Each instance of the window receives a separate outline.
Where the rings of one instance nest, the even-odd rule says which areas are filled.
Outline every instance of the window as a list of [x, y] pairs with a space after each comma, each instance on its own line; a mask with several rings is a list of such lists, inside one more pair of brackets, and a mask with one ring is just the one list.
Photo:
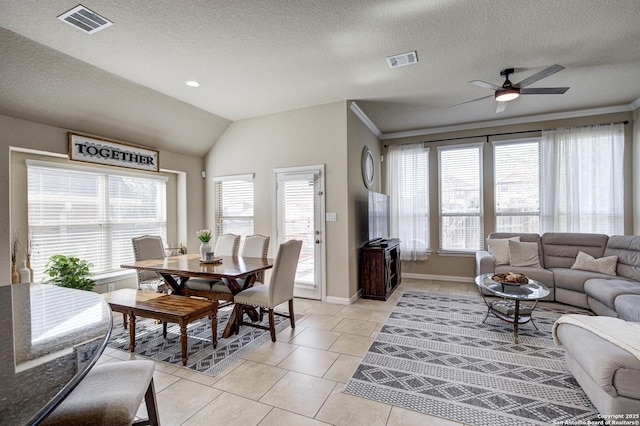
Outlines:
[[424, 147], [424, 143], [403, 145], [393, 145], [389, 146], [387, 165], [388, 171], [387, 175], [390, 198], [391, 235], [400, 239], [401, 260], [412, 260], [417, 261], [427, 259], [429, 246], [429, 148]]
[[530, 233], [539, 233], [540, 229], [539, 223], [540, 169], [540, 144], [538, 139], [527, 140], [494, 142], [495, 200], [496, 232]]
[[221, 177], [214, 178], [216, 198], [215, 233], [216, 237], [220, 235], [230, 233], [242, 236], [241, 247], [243, 244], [244, 237], [254, 233], [254, 205], [253, 182], [253, 174], [248, 175], [244, 175]]
[[481, 164], [481, 158], [482, 144], [438, 147], [439, 161], [440, 245], [441, 250], [464, 251], [472, 251], [482, 249], [483, 245], [483, 224]]
[[159, 235], [166, 240], [166, 178], [130, 173], [108, 173], [101, 169], [56, 163], [27, 160], [28, 198], [28, 223], [33, 242], [31, 264], [34, 271], [34, 282], [40, 282], [47, 262], [51, 255], [60, 254], [76, 256], [93, 264], [92, 273], [99, 274], [120, 270], [120, 264], [133, 261], [132, 237], [148, 234]]

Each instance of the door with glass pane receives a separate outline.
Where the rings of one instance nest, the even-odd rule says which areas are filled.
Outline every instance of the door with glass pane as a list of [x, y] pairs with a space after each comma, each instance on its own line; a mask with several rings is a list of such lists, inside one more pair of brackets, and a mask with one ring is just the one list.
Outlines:
[[323, 279], [324, 275], [324, 214], [324, 166], [311, 166], [309, 167], [278, 169], [274, 170], [276, 193], [275, 235], [278, 244], [293, 239], [303, 240], [295, 281], [294, 296], [313, 299], [322, 300], [324, 293]]

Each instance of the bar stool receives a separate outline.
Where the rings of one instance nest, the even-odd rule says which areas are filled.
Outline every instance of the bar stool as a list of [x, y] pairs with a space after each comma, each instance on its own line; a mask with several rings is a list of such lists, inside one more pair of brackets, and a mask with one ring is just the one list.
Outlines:
[[[153, 381], [154, 363], [146, 360], [134, 360], [109, 363], [94, 366], [77, 386], [41, 424], [49, 426], [54, 425], [66, 426], [85, 425], [159, 425], [159, 420]], [[149, 419], [134, 422], [135, 416], [144, 397]]]

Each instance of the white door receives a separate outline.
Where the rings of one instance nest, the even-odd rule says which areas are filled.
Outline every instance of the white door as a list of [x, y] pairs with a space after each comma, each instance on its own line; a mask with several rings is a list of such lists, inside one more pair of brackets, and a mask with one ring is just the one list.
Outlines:
[[276, 194], [275, 231], [277, 244], [293, 239], [303, 240], [296, 276], [294, 291], [294, 296], [298, 297], [323, 300], [325, 294], [324, 285], [324, 261], [325, 255], [324, 228], [324, 166], [309, 166], [292, 168], [274, 169], [275, 190]]

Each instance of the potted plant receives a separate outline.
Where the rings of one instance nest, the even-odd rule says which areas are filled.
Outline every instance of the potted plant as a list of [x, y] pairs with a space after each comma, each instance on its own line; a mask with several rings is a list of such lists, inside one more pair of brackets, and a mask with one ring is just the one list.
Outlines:
[[212, 248], [209, 242], [212, 237], [212, 232], [208, 229], [203, 229], [196, 232], [197, 236], [201, 243], [199, 250], [200, 252], [200, 257], [202, 260], [206, 259], [206, 253], [212, 252]]
[[46, 264], [44, 274], [50, 278], [42, 281], [46, 283], [65, 287], [91, 291], [95, 285], [95, 281], [91, 277], [94, 275], [90, 271], [91, 264], [86, 261], [73, 256], [57, 255], [52, 255]]

